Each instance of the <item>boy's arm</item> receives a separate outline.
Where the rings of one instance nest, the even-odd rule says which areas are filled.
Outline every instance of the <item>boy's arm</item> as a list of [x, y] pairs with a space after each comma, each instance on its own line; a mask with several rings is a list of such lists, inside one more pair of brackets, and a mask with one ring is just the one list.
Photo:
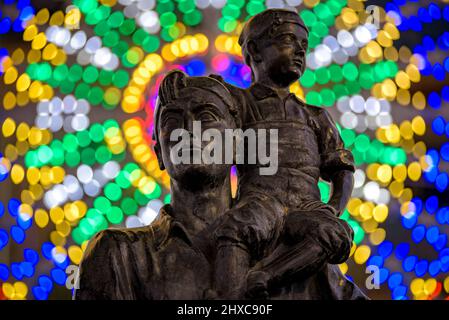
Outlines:
[[351, 195], [354, 182], [353, 173], [355, 170], [354, 160], [351, 152], [344, 147], [344, 144], [336, 125], [329, 113], [324, 109], [320, 109], [316, 120], [316, 129], [319, 140], [321, 163], [320, 169], [322, 178], [332, 183], [332, 194], [329, 203], [336, 210], [339, 216], [343, 212]]

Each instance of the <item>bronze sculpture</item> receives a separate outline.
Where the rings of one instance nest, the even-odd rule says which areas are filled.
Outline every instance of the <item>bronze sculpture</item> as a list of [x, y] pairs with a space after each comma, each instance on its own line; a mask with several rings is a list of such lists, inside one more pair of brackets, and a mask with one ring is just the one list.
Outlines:
[[[76, 294], [76, 298], [149, 299], [265, 298], [282, 299], [319, 299], [323, 298], [346, 299], [366, 298], [359, 289], [345, 278], [335, 264], [345, 261], [349, 255], [352, 239], [352, 229], [338, 217], [346, 205], [352, 190], [354, 166], [351, 153], [345, 150], [337, 129], [326, 110], [305, 104], [288, 91], [289, 85], [300, 77], [305, 67], [305, 52], [307, 48], [307, 29], [296, 12], [279, 9], [269, 9], [255, 16], [247, 23], [239, 39], [246, 62], [251, 68], [254, 82], [248, 90], [239, 89], [224, 82], [219, 76], [203, 77], [188, 77], [176, 71], [167, 75], [160, 87], [158, 109], [155, 114], [156, 150], [161, 168], [167, 169], [171, 179], [172, 204], [164, 208], [155, 222], [149, 227], [127, 230], [111, 230], [103, 232], [90, 242], [81, 267], [80, 289]], [[254, 129], [276, 129], [279, 133], [279, 170], [273, 175], [262, 176], [259, 172], [260, 164], [238, 164], [239, 186], [237, 200], [232, 204], [229, 187], [229, 164], [196, 164], [182, 165], [173, 163], [170, 152], [175, 144], [168, 138], [171, 132], [181, 127], [190, 132], [195, 119], [220, 131], [231, 128]], [[319, 177], [332, 182], [334, 191], [329, 204], [322, 203], [317, 185]], [[180, 271], [189, 276], [181, 280]], [[125, 277], [119, 277], [120, 270], [124, 271]]]

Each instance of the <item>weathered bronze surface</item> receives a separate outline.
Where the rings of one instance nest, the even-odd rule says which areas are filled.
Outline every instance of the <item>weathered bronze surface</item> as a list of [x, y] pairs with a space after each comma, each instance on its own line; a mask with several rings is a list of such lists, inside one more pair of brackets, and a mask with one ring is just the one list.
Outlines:
[[[326, 110], [306, 104], [289, 91], [289, 87], [304, 72], [308, 30], [296, 12], [279, 9], [269, 9], [253, 17], [245, 26], [239, 40], [246, 63], [251, 67], [253, 84], [246, 90], [227, 84], [218, 74], [207, 77], [190, 77], [179, 71], [172, 71], [164, 79], [159, 89], [159, 101], [155, 116], [155, 149], [161, 169], [166, 169], [171, 179], [171, 204], [163, 207], [155, 221], [150, 226], [132, 229], [111, 229], [100, 232], [89, 243], [80, 268], [80, 287], [75, 294], [76, 299], [355, 299], [366, 299], [363, 293], [341, 273], [337, 265], [348, 259], [353, 237], [352, 229], [346, 222], [338, 218], [343, 211], [352, 192], [354, 165], [352, 155], [344, 146], [334, 121]], [[276, 129], [278, 133], [278, 171], [273, 175], [260, 175], [261, 164], [238, 164], [238, 196], [232, 200], [230, 186], [230, 164], [178, 164], [171, 161], [170, 152], [177, 142], [170, 141], [170, 133], [179, 127], [191, 132], [193, 121], [201, 121], [203, 130], [214, 128], [223, 133], [225, 129]], [[327, 204], [322, 202], [317, 184], [320, 178], [332, 183], [332, 196]]]

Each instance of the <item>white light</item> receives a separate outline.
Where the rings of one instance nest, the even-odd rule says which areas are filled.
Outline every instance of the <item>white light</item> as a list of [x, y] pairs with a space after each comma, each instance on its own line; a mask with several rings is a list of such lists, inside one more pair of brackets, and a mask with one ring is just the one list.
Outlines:
[[103, 165], [103, 174], [106, 178], [110, 179], [114, 179], [118, 174], [120, 170], [120, 166], [117, 162], [113, 161], [109, 161]]
[[77, 103], [77, 101], [73, 95], [68, 95], [64, 97], [63, 102], [63, 110], [65, 114], [68, 114], [73, 113], [76, 107]]
[[355, 112], [356, 113], [362, 113], [364, 110], [365, 105], [365, 101], [363, 97], [359, 95], [356, 95], [351, 97], [349, 102], [351, 110]]
[[358, 120], [356, 115], [354, 113], [350, 112], [346, 112], [342, 114], [340, 118], [340, 121], [343, 127], [350, 129], [354, 129], [358, 124]]
[[111, 62], [112, 56], [112, 54], [109, 48], [101, 48], [95, 52], [93, 56], [93, 63], [98, 66], [104, 66]]
[[210, 0], [195, 0], [195, 3], [198, 8], [203, 9], [204, 9], [210, 6]]
[[81, 131], [87, 129], [87, 128], [89, 125], [89, 119], [86, 115], [82, 114], [76, 114], [71, 120], [71, 127], [76, 131]]
[[140, 218], [134, 215], [132, 216], [130, 216], [126, 219], [125, 224], [126, 228], [136, 228], [144, 226], [144, 224]]
[[63, 104], [62, 100], [58, 97], [56, 97], [52, 99], [49, 106], [49, 110], [52, 115], [56, 115], [60, 114], [63, 110]]
[[365, 198], [370, 201], [375, 201], [376, 203], [378, 199], [380, 194], [380, 190], [379, 186], [376, 182], [372, 181], [370, 181], [364, 186], [363, 190]]
[[139, 208], [138, 215], [139, 217], [145, 226], [151, 224], [156, 217], [158, 213], [151, 208], [147, 206], [140, 209]]
[[137, 5], [138, 7], [138, 9], [146, 11], [146, 10], [150, 10], [154, 9], [156, 2], [155, 0], [140, 0]]
[[88, 53], [93, 54], [102, 47], [102, 42], [100, 38], [96, 36], [91, 38], [87, 41], [87, 42], [84, 50]]
[[86, 194], [87, 195], [93, 197], [98, 195], [100, 191], [100, 184], [95, 180], [91, 180], [90, 182], [85, 185], [84, 186], [84, 191]]
[[345, 30], [340, 30], [337, 35], [337, 40], [340, 45], [345, 48], [350, 47], [354, 45], [354, 40], [352, 35], [349, 31]]
[[364, 171], [360, 169], [356, 169], [356, 170], [354, 173], [354, 188], [358, 188], [362, 187], [365, 182], [365, 178], [366, 178]]
[[211, 4], [214, 8], [221, 9], [226, 4], [227, 0], [211, 0]]
[[70, 40], [70, 45], [73, 49], [78, 50], [82, 48], [83, 48], [86, 43], [87, 39], [85, 32], [80, 30], [73, 35], [71, 41]]
[[378, 114], [380, 112], [381, 108], [380, 102], [375, 98], [374, 97], [370, 97], [366, 100], [365, 105], [365, 109], [368, 115], [374, 116]]
[[92, 168], [84, 164], [82, 165], [80, 165], [77, 169], [77, 175], [78, 179], [81, 183], [86, 184], [92, 181], [93, 175], [93, 173]]

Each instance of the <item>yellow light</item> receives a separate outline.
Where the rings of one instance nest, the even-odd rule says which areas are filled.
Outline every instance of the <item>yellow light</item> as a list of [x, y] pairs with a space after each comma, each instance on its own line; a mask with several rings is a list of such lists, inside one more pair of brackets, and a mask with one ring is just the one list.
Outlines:
[[380, 204], [376, 206], [373, 211], [373, 218], [379, 223], [381, 223], [385, 221], [388, 216], [388, 208], [387, 206], [383, 204]]
[[415, 133], [416, 134], [420, 136], [424, 135], [424, 134], [426, 130], [426, 125], [424, 120], [421, 116], [417, 116], [413, 118], [412, 123], [412, 129]]
[[48, 213], [45, 210], [41, 209], [37, 209], [34, 216], [35, 221], [39, 228], [44, 228], [48, 225], [49, 219]]
[[357, 264], [362, 264], [366, 262], [370, 255], [371, 251], [370, 247], [366, 245], [360, 245], [356, 250], [354, 255], [354, 259]]

